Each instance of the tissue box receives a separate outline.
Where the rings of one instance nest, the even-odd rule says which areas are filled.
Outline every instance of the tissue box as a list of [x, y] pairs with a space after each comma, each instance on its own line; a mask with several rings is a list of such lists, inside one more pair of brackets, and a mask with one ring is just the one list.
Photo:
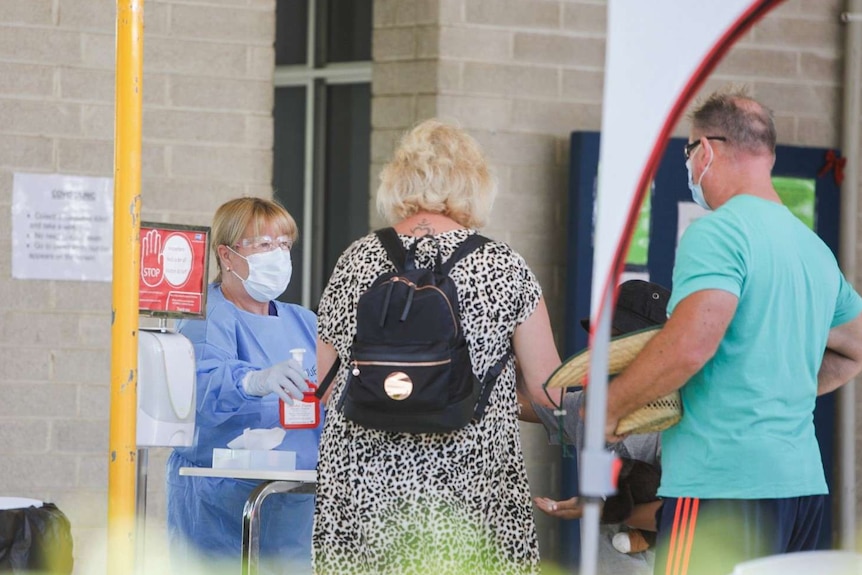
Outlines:
[[296, 453], [292, 451], [258, 450], [213, 448], [213, 468], [230, 469], [245, 469], [291, 471], [296, 470]]

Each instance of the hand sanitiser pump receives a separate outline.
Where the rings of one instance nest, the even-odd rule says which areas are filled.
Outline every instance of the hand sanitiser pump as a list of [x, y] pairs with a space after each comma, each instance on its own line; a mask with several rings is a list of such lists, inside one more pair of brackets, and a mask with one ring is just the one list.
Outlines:
[[185, 336], [174, 332], [142, 329], [139, 333], [137, 442], [139, 447], [168, 447], [191, 446], [194, 438], [195, 414], [195, 359], [193, 346]]

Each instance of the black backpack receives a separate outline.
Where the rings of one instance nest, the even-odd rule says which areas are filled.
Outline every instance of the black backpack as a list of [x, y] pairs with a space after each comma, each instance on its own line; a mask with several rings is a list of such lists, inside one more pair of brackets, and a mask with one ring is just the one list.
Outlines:
[[[481, 420], [494, 383], [511, 355], [509, 350], [480, 380], [474, 376], [465, 337], [462, 330], [456, 286], [448, 274], [457, 262], [490, 240], [477, 234], [470, 235], [443, 265], [438, 246], [436, 260], [432, 269], [416, 267], [416, 250], [422, 242], [438, 243], [434, 236], [419, 236], [406, 252], [393, 227], [375, 231], [397, 271], [380, 275], [358, 301], [356, 334], [350, 350], [350, 370], [345, 388], [337, 407], [347, 419], [368, 428], [394, 432], [421, 433], [446, 433], [465, 427], [472, 420]], [[340, 361], [336, 361], [317, 393], [322, 396], [337, 371]]]

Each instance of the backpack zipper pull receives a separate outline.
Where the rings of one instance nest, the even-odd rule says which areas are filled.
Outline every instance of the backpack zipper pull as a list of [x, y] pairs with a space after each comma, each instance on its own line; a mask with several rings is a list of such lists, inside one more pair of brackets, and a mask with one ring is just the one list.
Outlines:
[[410, 288], [405, 306], [402, 313], [400, 317], [400, 321], [405, 321], [409, 313], [412, 303], [415, 291], [415, 286], [411, 285]]
[[392, 278], [388, 287], [383, 306], [382, 306], [380, 318], [379, 323], [379, 327], [383, 327], [385, 323], [386, 318], [391, 297], [397, 278]]

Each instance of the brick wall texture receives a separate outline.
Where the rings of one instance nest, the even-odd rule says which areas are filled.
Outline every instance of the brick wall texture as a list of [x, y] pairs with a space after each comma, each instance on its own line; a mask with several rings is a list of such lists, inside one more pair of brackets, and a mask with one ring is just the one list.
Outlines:
[[[602, 0], [374, 0], [371, 191], [399, 136], [417, 121], [433, 116], [459, 122], [483, 143], [499, 179], [500, 193], [487, 233], [509, 243], [524, 255], [543, 285], [561, 344], [563, 329], [568, 138], [571, 131], [600, 129], [606, 11]], [[145, 5], [142, 215], [145, 220], [209, 225], [214, 207], [237, 195], [268, 195], [272, 170], [273, 38], [276, 0], [147, 0]], [[11, 276], [11, 233], [0, 240], [0, 494], [52, 500], [71, 518], [76, 538], [77, 573], [100, 573], [106, 520], [111, 288], [109, 283], [14, 280]], [[13, 173], [34, 172], [110, 177], [113, 167], [115, 3], [109, 0], [3, 0], [0, 4], [0, 215], [10, 225]], [[730, 82], [743, 83], [776, 110], [780, 143], [837, 147], [840, 143], [843, 27], [839, 0], [786, 0], [737, 44], [710, 78], [705, 91]], [[559, 495], [559, 452], [548, 447], [544, 433], [525, 424], [524, 447], [535, 494]], [[164, 521], [163, 450], [150, 451], [147, 529], [157, 532]], [[558, 556], [556, 522], [539, 517], [543, 555], [552, 560]], [[688, 127], [681, 122], [674, 134], [684, 136]]]

